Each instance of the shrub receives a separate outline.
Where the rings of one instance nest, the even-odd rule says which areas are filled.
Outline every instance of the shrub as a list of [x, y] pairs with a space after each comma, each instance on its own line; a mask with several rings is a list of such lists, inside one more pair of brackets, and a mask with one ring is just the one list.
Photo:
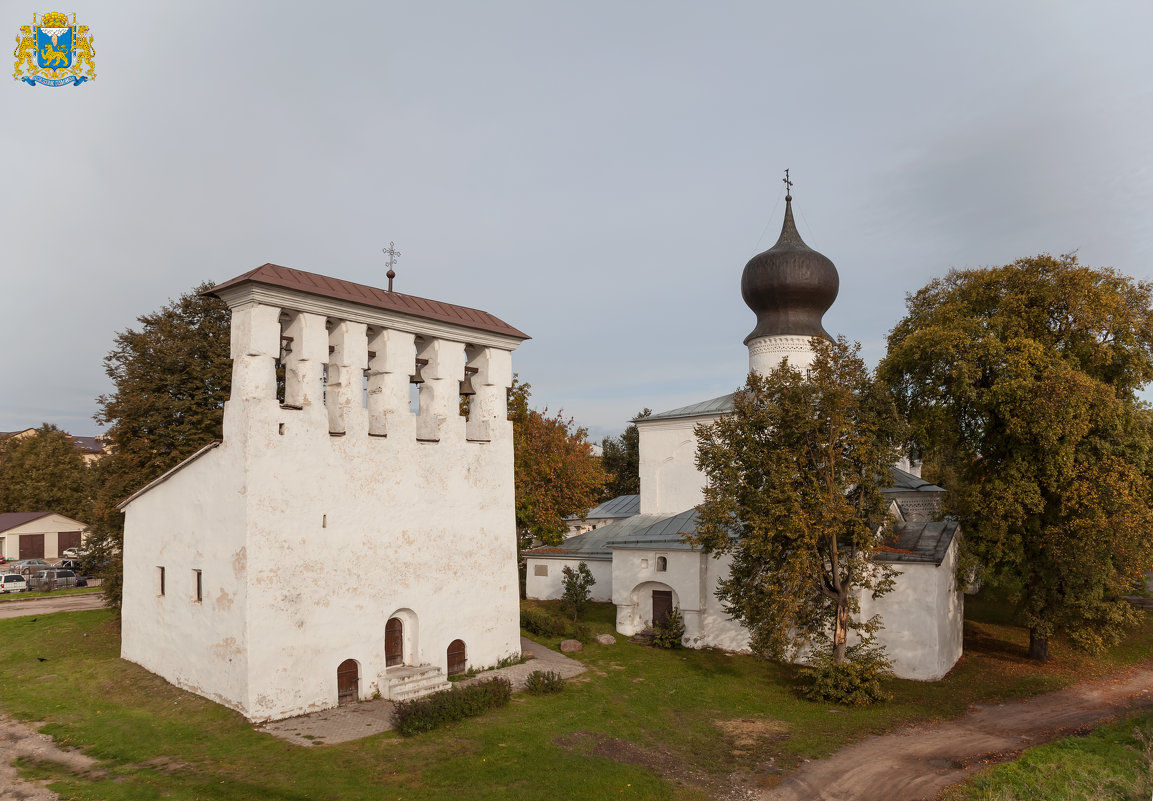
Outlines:
[[511, 698], [511, 684], [507, 679], [497, 677], [465, 686], [437, 692], [414, 700], [396, 702], [394, 716], [397, 729], [403, 736], [412, 736], [469, 717], [477, 716], [488, 710], [506, 705]]
[[565, 621], [550, 615], [545, 612], [533, 609], [522, 609], [520, 615], [521, 627], [530, 633], [547, 637], [561, 637], [566, 634], [568, 627]]
[[591, 595], [591, 588], [595, 584], [595, 580], [587, 564], [582, 560], [575, 569], [567, 565], [562, 568], [563, 582], [562, 608], [572, 613], [572, 618], [574, 622], [578, 619], [580, 613], [586, 605]]
[[582, 643], [587, 643], [591, 641], [594, 636], [591, 629], [588, 625], [580, 623], [573, 623], [570, 628], [570, 636]]
[[684, 622], [678, 607], [674, 607], [664, 622], [654, 622], [652, 642], [654, 646], [667, 649], [678, 648], [682, 647], [682, 640], [685, 633]]
[[882, 683], [892, 677], [891, 664], [885, 657], [881, 648], [868, 644], [858, 644], [847, 649], [845, 662], [838, 664], [834, 663], [831, 652], [825, 648], [814, 654], [800, 672], [811, 681], [803, 692], [804, 696], [812, 700], [852, 706], [864, 706], [875, 702], [889, 700], [892, 696], [883, 689]]
[[565, 682], [562, 676], [554, 671], [548, 671], [534, 670], [527, 676], [525, 689], [529, 692], [535, 694], [549, 694], [561, 692], [564, 688]]

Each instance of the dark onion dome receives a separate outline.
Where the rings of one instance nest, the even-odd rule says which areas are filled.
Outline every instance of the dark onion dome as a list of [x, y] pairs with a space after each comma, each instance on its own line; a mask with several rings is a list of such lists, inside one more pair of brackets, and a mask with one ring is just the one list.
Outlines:
[[757, 315], [757, 326], [744, 340], [745, 345], [756, 338], [779, 335], [818, 336], [832, 339], [822, 326], [822, 315], [835, 301], [839, 286], [838, 272], [830, 259], [808, 247], [801, 238], [796, 228], [791, 208], [791, 196], [786, 196], [786, 209], [781, 235], [773, 247], [753, 257], [745, 266], [741, 283], [742, 295], [746, 303]]

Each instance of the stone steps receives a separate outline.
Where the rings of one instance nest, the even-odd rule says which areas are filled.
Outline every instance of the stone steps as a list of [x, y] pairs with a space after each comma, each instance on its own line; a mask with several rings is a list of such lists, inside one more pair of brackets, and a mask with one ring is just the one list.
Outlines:
[[391, 668], [386, 671], [385, 678], [387, 689], [386, 697], [391, 701], [412, 700], [442, 690], [449, 689], [451, 685], [439, 667], [428, 665], [423, 666]]

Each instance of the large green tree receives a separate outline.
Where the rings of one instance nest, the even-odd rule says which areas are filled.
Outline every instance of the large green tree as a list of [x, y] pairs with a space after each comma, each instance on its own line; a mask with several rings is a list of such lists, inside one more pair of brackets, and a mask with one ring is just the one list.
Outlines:
[[88, 523], [91, 487], [90, 470], [70, 437], [53, 425], [45, 423], [31, 435], [6, 440], [0, 444], [0, 512], [54, 512]]
[[229, 394], [231, 375], [230, 344], [230, 312], [222, 300], [202, 294], [214, 285], [206, 282], [152, 313], [138, 317], [139, 328], [118, 332], [113, 349], [104, 360], [105, 370], [115, 386], [111, 393], [100, 396], [96, 419], [106, 426], [113, 451], [97, 465], [98, 488], [93, 513], [96, 557], [109, 562], [105, 574], [105, 594], [113, 605], [119, 606], [121, 582], [120, 546], [123, 532], [123, 516], [115, 507], [124, 499], [222, 434], [223, 406]]
[[[620, 496], [640, 493], [639, 461], [640, 454], [639, 439], [639, 431], [635, 423], [631, 423], [619, 437], [605, 437], [602, 441], [602, 463], [607, 479], [601, 500], [608, 500]], [[651, 409], [645, 408], [636, 415], [635, 419], [642, 419], [651, 415]]]
[[880, 624], [879, 619], [857, 620], [859, 593], [883, 594], [892, 587], [891, 570], [869, 558], [881, 542], [877, 532], [887, 521], [887, 503], [882, 490], [896, 456], [903, 428], [884, 386], [875, 381], [859, 356], [859, 347], [839, 338], [836, 342], [814, 339], [816, 357], [807, 375], [785, 364], [767, 376], [751, 373], [744, 388], [734, 396], [734, 410], [711, 425], [697, 426], [697, 464], [708, 479], [693, 541], [714, 554], [732, 553], [731, 571], [716, 592], [727, 612], [750, 629], [752, 650], [772, 659], [793, 658], [803, 646], [830, 647], [833, 663], [845, 662], [848, 632], [855, 629], [867, 640]]
[[548, 410], [538, 411], [529, 407], [530, 385], [515, 379], [508, 393], [509, 418], [513, 422], [516, 520], [521, 548], [530, 547], [534, 539], [553, 546], [563, 541], [565, 528], [564, 517], [585, 512], [598, 503], [605, 483], [605, 474], [599, 460], [593, 456], [586, 429], [575, 426], [573, 420], [560, 413], [549, 415]]
[[888, 353], [878, 371], [897, 391], [899, 407], [910, 418], [913, 446], [950, 481], [946, 510], [961, 519], [965, 540], [987, 579], [1018, 592], [1033, 659], [1047, 659], [1049, 636], [1062, 631], [1083, 648], [1094, 651], [1116, 642], [1135, 614], [1120, 598], [1153, 563], [1150, 469], [1153, 450], [1147, 413], [1138, 402], [1137, 391], [1153, 377], [1153, 288], [1114, 271], [1080, 265], [1075, 257], [1042, 255], [997, 268], [953, 271], [907, 298], [907, 314], [890, 333]]

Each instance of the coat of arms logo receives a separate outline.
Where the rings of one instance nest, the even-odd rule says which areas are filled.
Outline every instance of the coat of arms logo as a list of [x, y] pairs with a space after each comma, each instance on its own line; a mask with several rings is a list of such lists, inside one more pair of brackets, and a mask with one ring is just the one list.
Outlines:
[[34, 86], [38, 83], [49, 86], [76, 85], [95, 79], [94, 51], [92, 45], [93, 36], [88, 33], [88, 26], [77, 25], [75, 12], [70, 24], [67, 13], [49, 12], [41, 15], [39, 21], [34, 13], [32, 26], [22, 26], [16, 38], [14, 79]]

